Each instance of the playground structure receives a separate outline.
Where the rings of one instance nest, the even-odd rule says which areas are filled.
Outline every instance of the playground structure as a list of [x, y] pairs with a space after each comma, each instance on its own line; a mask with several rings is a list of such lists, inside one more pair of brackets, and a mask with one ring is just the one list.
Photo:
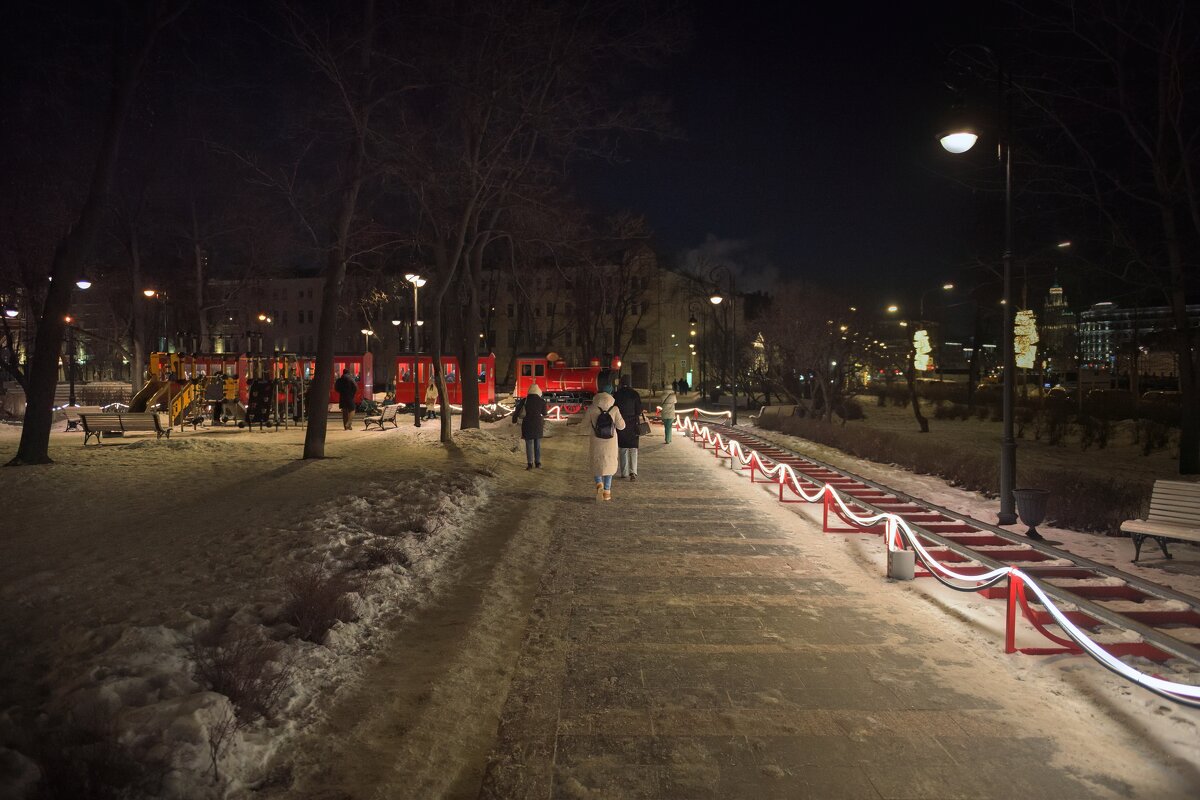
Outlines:
[[548, 403], [560, 404], [564, 414], [574, 414], [582, 411], [605, 380], [614, 377], [619, 371], [622, 361], [614, 356], [608, 368], [602, 367], [600, 358], [591, 358], [587, 366], [569, 367], [559, 354], [551, 352], [545, 356], [529, 355], [518, 356], [514, 398], [521, 399], [526, 397], [532, 384], [537, 383]]
[[[434, 377], [432, 354], [405, 353], [396, 357], [393, 375], [395, 382], [395, 402], [407, 406], [414, 403], [423, 404], [426, 389]], [[494, 403], [496, 398], [495, 385], [495, 355], [490, 354], [478, 356], [475, 377], [479, 387], [479, 405]], [[460, 375], [459, 359], [454, 356], [442, 356], [441, 363], [446, 383], [448, 402], [454, 405], [462, 406], [463, 380], [468, 376]]]
[[[155, 352], [149, 355], [147, 382], [129, 404], [132, 412], [160, 410], [168, 414], [170, 425], [198, 424], [206, 418], [219, 425], [231, 421], [242, 427], [249, 425], [280, 427], [301, 422], [307, 415], [305, 405], [308, 388], [316, 368], [316, 357], [280, 353], [268, 354], [192, 354]], [[348, 370], [357, 384], [356, 404], [372, 396], [373, 366], [371, 353], [334, 355], [334, 376]], [[338, 403], [338, 397], [331, 380], [329, 403]]]

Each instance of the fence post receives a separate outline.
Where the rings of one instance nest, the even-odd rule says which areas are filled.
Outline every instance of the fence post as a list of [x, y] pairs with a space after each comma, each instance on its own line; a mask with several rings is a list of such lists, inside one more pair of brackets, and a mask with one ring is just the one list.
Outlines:
[[1005, 654], [1011, 654], [1016, 652], [1015, 640], [1016, 630], [1018, 591], [1020, 583], [1020, 578], [1010, 571], [1008, 578], [1008, 590], [1006, 614], [1005, 645]]
[[823, 494], [823, 519], [822, 523], [823, 527], [823, 532], [829, 532], [829, 526], [828, 521], [830, 502], [830, 493], [827, 487], [826, 487]]

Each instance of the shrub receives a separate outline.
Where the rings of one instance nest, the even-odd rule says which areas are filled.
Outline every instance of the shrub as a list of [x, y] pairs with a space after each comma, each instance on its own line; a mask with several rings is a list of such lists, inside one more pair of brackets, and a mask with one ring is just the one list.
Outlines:
[[852, 398], [842, 398], [836, 407], [835, 412], [843, 421], [858, 420], [865, 419], [865, 413], [858, 401]]
[[111, 712], [92, 709], [89, 713], [75, 716], [56, 729], [38, 732], [29, 747], [29, 751], [42, 776], [32, 796], [38, 800], [116, 800], [120, 798], [158, 796], [169, 768], [159, 757], [136, 759], [121, 743], [115, 719]]
[[338, 621], [352, 621], [354, 617], [348, 594], [356, 589], [352, 582], [343, 575], [326, 575], [318, 565], [297, 570], [285, 578], [285, 586], [288, 597], [284, 610], [285, 619], [297, 628], [299, 638], [319, 644], [323, 642], [327, 633]]
[[1168, 446], [1170, 439], [1170, 427], [1164, 423], [1147, 419], [1138, 419], [1137, 426], [1142, 447], [1143, 455], [1148, 455], [1154, 451], [1164, 449]]
[[192, 638], [188, 650], [193, 661], [196, 679], [207, 688], [228, 698], [240, 722], [251, 722], [261, 717], [269, 717], [288, 682], [291, 667], [282, 660], [282, 646], [267, 639], [256, 627], [230, 625], [227, 621], [216, 620]]
[[1099, 449], [1104, 449], [1107, 445], [1111, 432], [1111, 422], [1107, 419], [1100, 419], [1082, 414], [1078, 419], [1080, 430], [1080, 439], [1081, 449], [1086, 450], [1093, 444], [1097, 445]]

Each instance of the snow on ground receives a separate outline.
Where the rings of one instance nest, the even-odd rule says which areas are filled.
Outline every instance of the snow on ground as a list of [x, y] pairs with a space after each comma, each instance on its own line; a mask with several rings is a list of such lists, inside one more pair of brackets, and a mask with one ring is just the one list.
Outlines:
[[[66, 775], [67, 761], [133, 759], [134, 784], [156, 796], [190, 798], [238, 796], [262, 778], [267, 759], [300, 730], [318, 720], [335, 692], [350, 681], [386, 619], [420, 607], [438, 594], [445, 566], [474, 532], [474, 516], [489, 494], [494, 463], [513, 449], [509, 430], [459, 433], [449, 449], [439, 444], [437, 424], [381, 431], [343, 431], [332, 419], [324, 461], [299, 461], [304, 429], [263, 432], [230, 429], [175, 433], [169, 441], [140, 436], [83, 448], [80, 434], [53, 433], [51, 466], [4, 469], [4, 533], [0, 540], [0, 644], [6, 655], [0, 670], [0, 797], [26, 795], [41, 766]], [[279, 643], [278, 663], [287, 665], [274, 713], [230, 733], [218, 746], [215, 781], [212, 744], [232, 718], [229, 699], [208, 689], [196, 675], [197, 642], [224, 625]], [[286, 609], [286, 584], [293, 575], [313, 569], [347, 579], [351, 612], [317, 644], [300, 639]], [[0, 424], [0, 460], [7, 461], [15, 450], [20, 428]]]

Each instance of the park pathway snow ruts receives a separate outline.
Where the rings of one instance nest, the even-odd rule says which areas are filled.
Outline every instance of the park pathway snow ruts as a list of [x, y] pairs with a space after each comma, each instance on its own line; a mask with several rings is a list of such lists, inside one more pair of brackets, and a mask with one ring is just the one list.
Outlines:
[[596, 504], [585, 484], [573, 486], [566, 503], [574, 510], [559, 521], [481, 793], [485, 798], [1000, 798], [1195, 797], [1200, 786], [1196, 764], [1173, 758], [1143, 739], [1138, 720], [1054, 674], [1031, 679], [977, 630], [905, 585], [887, 582], [863, 563], [845, 537], [823, 535], [818, 528], [684, 439], [664, 447], [656, 432], [642, 449], [639, 481], [614, 481], [613, 502]]
[[468, 543], [449, 565], [432, 599], [416, 613], [396, 619], [375, 637], [381, 642], [355, 678], [331, 702], [323, 720], [279, 754], [272, 767], [273, 781], [254, 796], [339, 800], [474, 797], [482, 779], [485, 757], [493, 739], [520, 646], [526, 617], [544, 566], [547, 540], [573, 477], [579, 448], [571, 436], [553, 434], [544, 441], [545, 469], [524, 471], [523, 450], [495, 464], [497, 487], [476, 515]]

